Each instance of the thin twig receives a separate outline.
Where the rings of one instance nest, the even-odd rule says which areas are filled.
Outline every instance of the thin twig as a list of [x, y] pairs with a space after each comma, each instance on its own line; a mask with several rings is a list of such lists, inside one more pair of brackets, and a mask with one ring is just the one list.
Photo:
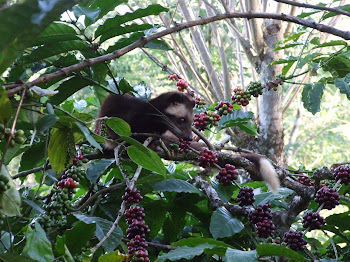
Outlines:
[[215, 150], [214, 146], [210, 143], [210, 142], [201, 132], [196, 129], [197, 128], [192, 127], [192, 131], [201, 139], [203, 140], [206, 145], [207, 145], [210, 150]]

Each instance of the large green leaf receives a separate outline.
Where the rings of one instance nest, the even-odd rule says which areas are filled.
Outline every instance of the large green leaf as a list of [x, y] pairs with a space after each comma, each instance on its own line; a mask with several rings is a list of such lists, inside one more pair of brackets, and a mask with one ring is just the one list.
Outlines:
[[81, 39], [77, 36], [77, 33], [73, 26], [70, 25], [66, 23], [60, 22], [54, 22], [40, 34], [40, 35], [37, 39], [36, 38], [32, 44], [33, 46], [37, 46], [50, 43], [55, 43], [63, 41], [73, 40], [77, 40]]
[[176, 192], [180, 192], [202, 194], [200, 190], [193, 185], [186, 181], [178, 179], [171, 178], [160, 182], [158, 183], [154, 186], [154, 190], [159, 191]]
[[331, 215], [326, 218], [326, 221], [327, 225], [332, 225], [338, 227], [341, 231], [345, 231], [349, 229], [350, 227], [350, 213], [348, 212], [344, 212], [346, 213], [335, 214]]
[[46, 44], [43, 46], [39, 47], [36, 49], [29, 55], [25, 57], [23, 62], [26, 64], [28, 63], [32, 63], [47, 58], [64, 53], [75, 50], [84, 51], [89, 51], [89, 43], [83, 40], [68, 40], [70, 41], [55, 42]]
[[[95, 223], [96, 225], [96, 229], [95, 234], [100, 241], [103, 239], [114, 223], [103, 218], [86, 216], [87, 215], [74, 214], [75, 217], [80, 220], [88, 224]], [[112, 252], [121, 242], [123, 236], [123, 232], [120, 227], [116, 227], [108, 239], [104, 242], [103, 246], [106, 252]]]
[[95, 83], [84, 78], [82, 78], [78, 76], [75, 76], [60, 84], [60, 85], [57, 90], [59, 91], [58, 93], [53, 96], [49, 99], [49, 103], [56, 105], [57, 105], [65, 101], [65, 100], [76, 92], [89, 85], [93, 85]]
[[89, 179], [91, 183], [96, 183], [98, 178], [116, 161], [113, 159], [99, 159], [101, 160], [92, 161], [88, 167], [86, 174], [87, 178]]
[[145, 23], [146, 24], [137, 24], [133, 23], [133, 24], [124, 26], [118, 25], [114, 30], [110, 30], [106, 32], [105, 31], [101, 37], [100, 41], [103, 42], [108, 39], [128, 33], [142, 31], [153, 28], [153, 25]]
[[43, 142], [36, 143], [34, 144], [23, 154], [21, 159], [19, 171], [22, 171], [31, 169], [37, 167], [44, 159], [46, 151], [46, 144], [43, 140]]
[[323, 67], [324, 70], [331, 72], [334, 77], [345, 77], [350, 71], [350, 51], [346, 51], [346, 52], [339, 54], [334, 57], [326, 63], [325, 64]]
[[147, 8], [142, 9], [138, 9], [135, 11], [131, 13], [127, 13], [123, 15], [117, 15], [114, 17], [106, 20], [104, 24], [100, 26], [99, 27], [96, 31], [95, 35], [98, 36], [102, 35], [107, 32], [111, 30], [112, 31], [114, 31], [117, 27], [126, 22], [129, 22], [139, 18], [145, 17], [151, 15], [158, 15], [159, 13], [168, 11], [168, 9], [158, 4], [152, 4], [145, 7]]
[[24, 256], [13, 253], [2, 253], [4, 254], [0, 254], [0, 260], [4, 262], [33, 262], [37, 261], [30, 258], [28, 258]]
[[304, 88], [302, 92], [302, 99], [305, 110], [306, 109], [312, 113], [313, 114], [315, 114], [320, 111], [320, 105], [325, 86], [325, 82], [318, 82], [311, 85], [309, 84], [304, 86]]
[[[6, 124], [12, 116], [12, 110], [11, 103], [8, 97], [6, 90], [2, 87], [0, 85], [0, 123]], [[3, 132], [3, 130], [0, 131]]]
[[292, 261], [303, 262], [308, 260], [306, 259], [300, 254], [284, 246], [273, 244], [263, 243], [258, 246], [256, 250], [259, 256], [269, 256], [267, 257], [273, 256], [277, 256], [286, 257], [292, 259]]
[[100, 9], [99, 7], [93, 8], [89, 7], [85, 7], [79, 4], [72, 8], [74, 15], [78, 18], [84, 15], [85, 17], [84, 23], [86, 27], [93, 23], [97, 21], [98, 18], [100, 13]]
[[340, 89], [340, 93], [345, 94], [350, 101], [350, 73], [343, 78], [336, 78], [334, 81], [335, 86]]
[[0, 32], [1, 37], [0, 46], [0, 75], [13, 62], [24, 49], [31, 45], [31, 44], [49, 24], [60, 16], [60, 14], [74, 5], [76, 1], [66, 0], [50, 0], [46, 1], [28, 0], [24, 0], [18, 2], [7, 8], [0, 10], [0, 25], [1, 23]]
[[235, 262], [259, 262], [256, 250], [249, 251], [245, 251], [234, 249], [228, 248], [227, 250], [224, 258], [223, 261], [228, 262], [234, 261]]
[[81, 2], [80, 4], [82, 7], [85, 3], [90, 5], [88, 5], [91, 9], [99, 8], [100, 10], [98, 17], [99, 18], [100, 18], [105, 15], [110, 11], [113, 11], [115, 7], [123, 3], [127, 2], [127, 0], [96, 0], [91, 2], [85, 1], [87, 2]]
[[141, 150], [137, 147], [133, 145], [132, 145], [127, 148], [127, 152], [131, 160], [137, 164], [148, 170], [156, 172], [161, 174], [164, 175], [166, 174], [166, 169], [162, 161], [158, 155], [154, 152], [151, 150], [149, 150], [148, 154]]
[[128, 123], [123, 120], [123, 119], [115, 117], [112, 117], [106, 121], [107, 125], [116, 133], [121, 136], [131, 136], [131, 129]]
[[248, 134], [250, 134], [256, 136], [258, 135], [257, 130], [257, 126], [252, 120], [253, 116], [253, 112], [247, 112], [240, 110], [236, 110], [232, 113], [222, 117], [219, 123], [218, 129], [221, 130], [229, 127], [236, 126], [238, 127]]
[[64, 171], [72, 161], [75, 150], [75, 146], [73, 134], [71, 130], [61, 128], [63, 129], [58, 129], [54, 130], [49, 143], [48, 150], [48, 155], [50, 163], [52, 167], [55, 171], [57, 173]]
[[214, 239], [226, 237], [229, 237], [239, 232], [244, 229], [244, 226], [241, 221], [233, 217], [229, 211], [224, 207], [221, 207], [216, 210], [213, 213], [210, 224], [210, 231], [214, 238]]
[[212, 179], [211, 182], [212, 185], [215, 190], [218, 194], [221, 200], [222, 200], [225, 202], [229, 202], [232, 197], [234, 189], [235, 189], [235, 185], [225, 186], [220, 183], [216, 180]]
[[85, 137], [90, 144], [92, 146], [96, 148], [102, 152], [103, 150], [100, 144], [94, 139], [90, 133], [90, 130], [88, 128], [77, 122], [76, 123], [76, 124], [83, 133]]
[[32, 230], [30, 226], [27, 226], [27, 230], [25, 234], [26, 236], [26, 243], [22, 253], [23, 255], [33, 259], [36, 261], [43, 262], [49, 262], [54, 261], [54, 257], [51, 244], [49, 240], [47, 239], [45, 231], [43, 230], [39, 224], [40, 223], [35, 223], [35, 228], [33, 229]]
[[168, 260], [173, 261], [177, 261], [181, 259], [183, 259], [190, 260], [199, 255], [203, 254], [205, 249], [211, 249], [215, 247], [215, 245], [207, 244], [200, 244], [200, 245], [193, 247], [191, 247], [183, 246], [162, 255], [157, 258], [160, 262]]

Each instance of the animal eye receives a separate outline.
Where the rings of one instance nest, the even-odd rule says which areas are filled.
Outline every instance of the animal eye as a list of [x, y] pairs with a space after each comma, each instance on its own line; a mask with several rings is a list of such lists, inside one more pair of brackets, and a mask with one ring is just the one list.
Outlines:
[[180, 123], [183, 123], [187, 120], [183, 117], [182, 117], [178, 119], [179, 124]]

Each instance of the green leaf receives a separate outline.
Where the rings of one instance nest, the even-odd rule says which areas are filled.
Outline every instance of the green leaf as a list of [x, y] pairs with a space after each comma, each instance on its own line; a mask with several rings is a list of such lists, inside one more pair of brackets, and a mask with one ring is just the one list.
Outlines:
[[299, 63], [297, 64], [297, 68], [301, 68], [307, 63], [311, 61], [311, 62], [316, 58], [323, 55], [322, 53], [311, 53], [313, 54], [309, 54], [304, 57], [300, 59]]
[[31, 169], [37, 167], [44, 159], [46, 151], [46, 144], [44, 141], [39, 143], [34, 144], [27, 150], [23, 154], [21, 159], [19, 171], [22, 171]]
[[131, 160], [137, 164], [148, 170], [156, 172], [160, 174], [165, 175], [166, 173], [166, 169], [161, 159], [156, 153], [151, 150], [148, 151], [148, 153], [145, 153], [144, 150], [140, 150], [137, 146], [132, 145], [127, 148], [127, 152]]
[[[100, 242], [105, 236], [112, 226], [113, 222], [102, 218], [86, 216], [87, 215], [74, 214], [75, 217], [80, 220], [88, 224], [95, 223], [96, 223], [96, 231], [95, 233]], [[112, 252], [121, 242], [123, 236], [123, 232], [119, 226], [114, 229], [114, 230], [110, 236], [104, 243], [103, 245], [102, 245], [106, 252]]]
[[104, 172], [116, 161], [113, 159], [99, 159], [101, 160], [92, 161], [88, 167], [86, 174], [87, 178], [89, 179], [91, 183], [96, 183], [98, 178], [102, 175], [104, 174]]
[[233, 185], [228, 186], [224, 186], [216, 180], [212, 179], [211, 178], [211, 183], [213, 187], [218, 194], [221, 200], [225, 202], [229, 202], [229, 201], [232, 197], [235, 186]]
[[16, 3], [7, 8], [0, 10], [0, 22], [1, 26], [0, 31], [1, 38], [0, 45], [0, 75], [4, 72], [9, 65], [22, 53], [24, 49], [31, 45], [31, 44], [40, 33], [66, 10], [73, 6], [76, 2], [68, 0], [49, 0], [44, 2], [35, 0], [25, 0]]
[[350, 73], [343, 78], [336, 78], [334, 81], [335, 86], [340, 89], [340, 93], [345, 94], [350, 101]]
[[77, 122], [76, 123], [76, 124], [83, 133], [85, 137], [90, 144], [92, 146], [96, 148], [102, 152], [103, 150], [100, 144], [91, 136], [90, 131], [88, 128]]
[[49, 115], [45, 115], [37, 121], [37, 131], [40, 132], [44, 132], [52, 127], [58, 120], [57, 116], [54, 114], [47, 114]]
[[191, 260], [195, 257], [200, 255], [203, 254], [204, 250], [209, 248], [210, 249], [214, 248], [215, 246], [214, 245], [206, 244], [202, 244], [195, 247], [191, 247], [183, 246], [169, 252], [158, 257], [158, 259], [160, 262], [168, 260], [173, 261], [177, 261], [181, 259]]
[[81, 16], [85, 15], [85, 25], [87, 26], [97, 21], [100, 12], [100, 8], [89, 8], [82, 6], [78, 5], [73, 6], [72, 10], [75, 16], [78, 18]]
[[258, 245], [257, 249], [256, 250], [258, 255], [261, 256], [277, 256], [286, 257], [298, 262], [308, 261], [305, 257], [298, 253], [284, 246], [273, 244], [261, 243], [263, 244]]
[[73, 255], [81, 253], [81, 249], [86, 246], [87, 242], [95, 235], [96, 228], [96, 224], [92, 223], [87, 224], [82, 221], [78, 221], [74, 226], [72, 229], [69, 229], [65, 231], [63, 237], [65, 240], [65, 244], [68, 248], [71, 254]]
[[71, 40], [69, 41], [55, 42], [46, 44], [35, 49], [33, 51], [31, 54], [25, 57], [24, 62], [26, 64], [36, 62], [52, 56], [59, 55], [63, 53], [67, 53], [67, 52], [75, 50], [84, 51], [90, 51], [88, 42], [82, 40]]
[[229, 237], [237, 233], [238, 233], [244, 229], [244, 226], [241, 221], [233, 217], [229, 211], [224, 207], [219, 208], [213, 212], [211, 219], [210, 226], [210, 231], [214, 238], [214, 239], [226, 237]]
[[0, 260], [4, 262], [33, 262], [37, 261], [30, 258], [28, 258], [24, 256], [12, 253], [3, 253], [5, 254], [0, 254]]
[[350, 51], [347, 51], [337, 55], [327, 62], [323, 67], [324, 70], [331, 72], [334, 77], [338, 77], [341, 78], [346, 76], [350, 71]]
[[124, 262], [125, 260], [125, 255], [121, 254], [119, 250], [116, 251], [111, 253], [104, 254], [98, 258], [98, 262]]
[[159, 191], [176, 192], [181, 193], [179, 192], [191, 193], [202, 194], [202, 192], [197, 188], [193, 185], [186, 181], [178, 179], [171, 178], [160, 182], [156, 184], [155, 183], [154, 190]]
[[9, 216], [14, 216], [21, 215], [20, 211], [21, 201], [21, 197], [18, 191], [17, 190], [12, 178], [9, 173], [6, 167], [3, 165], [1, 169], [0, 177], [6, 177], [8, 181], [8, 183], [7, 184], [9, 188], [5, 191], [0, 194], [0, 210], [2, 214]]
[[131, 136], [131, 129], [128, 123], [123, 120], [123, 119], [115, 117], [112, 117], [106, 121], [107, 124], [113, 131], [121, 136]]
[[153, 25], [145, 23], [146, 24], [138, 24], [132, 23], [134, 24], [122, 26], [120, 25], [119, 25], [114, 29], [116, 30], [110, 30], [104, 33], [101, 37], [100, 41], [103, 42], [110, 38], [126, 34], [127, 33], [137, 32], [142, 31], [153, 28]]
[[121, 78], [118, 82], [119, 87], [122, 92], [125, 93], [131, 92], [135, 92], [134, 88], [133, 88], [125, 78]]
[[6, 90], [2, 87], [0, 85], [0, 113], [1, 111], [0, 118], [0, 122], [4, 124], [6, 124], [12, 116], [12, 110], [11, 103], [8, 97]]
[[168, 11], [168, 9], [158, 4], [152, 4], [147, 7], [143, 9], [138, 9], [131, 13], [127, 13], [123, 15], [117, 15], [114, 17], [106, 20], [104, 24], [99, 27], [96, 31], [95, 36], [99, 36], [111, 30], [113, 31], [117, 27], [126, 22], [129, 22], [133, 20], [151, 15], [158, 15], [159, 13]]
[[273, 51], [276, 51], [285, 49], [292, 48], [296, 46], [302, 45], [305, 43], [297, 42], [295, 43], [290, 43], [283, 46], [280, 46], [273, 49]]
[[73, 157], [75, 150], [75, 146], [74, 139], [72, 131], [65, 129], [56, 129], [53, 133], [50, 140], [48, 148], [48, 155], [50, 163], [55, 172], [59, 173], [65, 170], [72, 162]]
[[88, 6], [93, 9], [99, 8], [100, 10], [100, 12], [98, 18], [100, 18], [106, 14], [110, 11], [114, 11], [115, 7], [123, 3], [125, 3], [128, 1], [126, 0], [94, 0], [96, 1], [88, 2], [81, 2], [78, 4], [82, 5], [89, 4]]
[[302, 99], [305, 110], [306, 109], [315, 115], [316, 113], [320, 111], [320, 106], [321, 100], [325, 87], [326, 82], [318, 82], [311, 85], [309, 84], [304, 86], [304, 88], [302, 92]]
[[27, 226], [27, 230], [25, 234], [26, 236], [26, 243], [22, 254], [35, 260], [41, 262], [47, 262], [54, 261], [54, 257], [51, 244], [49, 240], [47, 239], [45, 231], [42, 229], [39, 223], [35, 223], [35, 228], [33, 231], [30, 226]]
[[228, 248], [227, 250], [224, 258], [223, 261], [230, 262], [232, 261], [237, 262], [259, 262], [256, 250], [248, 251], [243, 251], [235, 249]]
[[342, 40], [330, 40], [332, 41], [322, 43], [318, 43], [316, 46], [311, 49], [314, 49], [323, 47], [336, 46], [341, 45], [346, 46], [347, 44], [347, 42]]
[[211, 238], [205, 238], [193, 237], [189, 237], [191, 238], [182, 239], [178, 241], [171, 244], [173, 246], [182, 246], [193, 247], [197, 246], [201, 244], [208, 244], [218, 246], [222, 246], [226, 248], [230, 248], [233, 247], [229, 245], [222, 241], [215, 240]]
[[152, 49], [156, 49], [165, 51], [169, 51], [173, 49], [171, 48], [170, 48], [168, 44], [164, 41], [159, 39], [155, 39], [157, 40], [154, 40], [150, 42], [149, 42], [145, 45], [143, 46], [146, 48]]
[[60, 85], [56, 90], [60, 91], [59, 92], [50, 98], [48, 102], [54, 105], [57, 105], [63, 102], [69, 97], [78, 91], [85, 87], [89, 85], [93, 85], [95, 83], [87, 79], [76, 76], [67, 80], [60, 84]]
[[36, 38], [32, 44], [34, 46], [44, 45], [45, 44], [71, 40], [79, 40], [79, 38], [76, 31], [72, 25], [66, 23], [60, 22], [54, 22], [40, 34], [40, 35], [37, 39]]
[[234, 114], [229, 114], [225, 116], [223, 116], [219, 123], [219, 125], [218, 129], [221, 130], [229, 127], [236, 126], [238, 127], [248, 134], [250, 134], [254, 136], [258, 136], [257, 129], [257, 125], [251, 120], [253, 116], [253, 112], [245, 112], [241, 110], [236, 110], [232, 113]]
[[[323, 16], [322, 19], [323, 20], [327, 19], [328, 18], [335, 17], [333, 16], [338, 16], [341, 14], [333, 12], [329, 12]], [[344, 11], [350, 12], [350, 5], [348, 4], [349, 5], [337, 6], [337, 9], [340, 9]]]
[[333, 225], [339, 227], [340, 230], [343, 231], [347, 231], [350, 227], [350, 213], [348, 212], [344, 212], [346, 213], [335, 214], [331, 215], [326, 218], [326, 221], [327, 225]]

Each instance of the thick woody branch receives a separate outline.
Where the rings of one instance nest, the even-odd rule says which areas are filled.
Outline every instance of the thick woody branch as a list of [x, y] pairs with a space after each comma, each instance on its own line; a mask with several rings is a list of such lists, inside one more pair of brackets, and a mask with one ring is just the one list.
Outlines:
[[35, 80], [8, 90], [8, 95], [12, 96], [24, 89], [27, 89], [35, 85], [49, 81], [53, 79], [67, 76], [74, 72], [93, 65], [116, 59], [137, 48], [141, 47], [154, 40], [170, 34], [176, 32], [199, 25], [203, 25], [220, 20], [232, 18], [249, 18], [247, 19], [256, 18], [281, 20], [298, 24], [340, 37], [346, 40], [350, 40], [350, 31], [344, 31], [322, 24], [296, 17], [282, 14], [251, 12], [247, 12], [245, 13], [231, 13], [221, 14], [214, 16], [179, 24], [175, 26], [149, 36], [140, 38], [139, 40], [128, 46], [105, 55], [90, 59], [87, 59], [80, 63], [63, 68], [55, 72], [36, 79]]

